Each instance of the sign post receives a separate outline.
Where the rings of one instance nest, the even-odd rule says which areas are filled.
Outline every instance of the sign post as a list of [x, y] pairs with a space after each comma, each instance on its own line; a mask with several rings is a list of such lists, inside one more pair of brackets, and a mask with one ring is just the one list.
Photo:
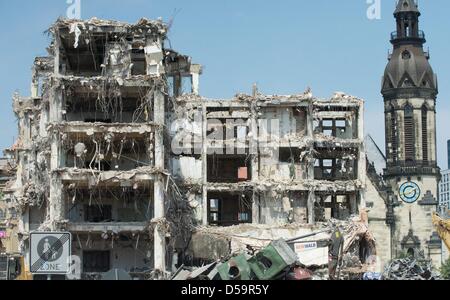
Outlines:
[[32, 232], [30, 235], [30, 273], [35, 274], [48, 275], [49, 278], [52, 275], [66, 275], [70, 270], [71, 244], [72, 237], [70, 233], [64, 232]]

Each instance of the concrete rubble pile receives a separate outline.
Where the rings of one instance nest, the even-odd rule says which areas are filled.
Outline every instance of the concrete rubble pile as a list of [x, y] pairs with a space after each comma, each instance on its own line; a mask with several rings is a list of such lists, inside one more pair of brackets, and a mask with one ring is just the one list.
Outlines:
[[[209, 262], [200, 267], [187, 267], [183, 265], [172, 275], [172, 280], [328, 280], [328, 247], [331, 233], [338, 227], [344, 237], [344, 243], [339, 271], [340, 279], [362, 279], [365, 273], [374, 272], [376, 260], [371, 259], [376, 255], [375, 240], [364, 222], [364, 217], [353, 216], [347, 221], [331, 220], [327, 223], [319, 223], [313, 226], [308, 226], [297, 224], [286, 225], [278, 227], [246, 225], [234, 226], [227, 228], [200, 228], [192, 235], [196, 245], [202, 245], [204, 253], [203, 257], [205, 262], [209, 260]], [[202, 256], [201, 251], [191, 244], [192, 256]]]
[[406, 258], [404, 259], [400, 259], [394, 260], [388, 265], [386, 267], [383, 277], [384, 280], [440, 280], [439, 276], [435, 273], [433, 271], [432, 265], [430, 261], [422, 261], [412, 258]]

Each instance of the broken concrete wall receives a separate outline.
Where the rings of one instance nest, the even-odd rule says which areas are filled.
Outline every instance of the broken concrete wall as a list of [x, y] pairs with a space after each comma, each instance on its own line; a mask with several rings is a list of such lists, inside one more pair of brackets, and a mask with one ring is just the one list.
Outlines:
[[200, 159], [196, 159], [195, 157], [182, 156], [180, 157], [176, 157], [172, 159], [173, 175], [178, 178], [186, 182], [198, 183], [202, 183], [203, 178], [202, 173], [203, 168], [202, 166], [202, 162]]
[[152, 220], [153, 216], [153, 194], [148, 192], [138, 191], [134, 191], [128, 188], [129, 192], [117, 190], [101, 191], [89, 191], [85, 190], [73, 191], [66, 194], [66, 217], [70, 222], [77, 223], [112, 223], [117, 222], [121, 223], [136, 222], [146, 223]]
[[308, 196], [307, 193], [302, 193], [298, 192], [294, 193], [283, 193], [273, 191], [268, 193], [262, 193], [259, 198], [260, 222], [262, 224], [281, 225], [293, 223], [304, 224], [308, 222], [307, 205]]
[[392, 257], [392, 245], [390, 228], [387, 225], [386, 203], [380, 193], [372, 182], [371, 180], [367, 180], [366, 189], [366, 196], [368, 200], [368, 205], [369, 227], [377, 242], [378, 254], [380, 258], [382, 265], [383, 269], [385, 264], [390, 261]]
[[[84, 279], [89, 279], [84, 277], [106, 272], [100, 268], [108, 263], [110, 269], [122, 269], [128, 272], [137, 274], [147, 272], [153, 269], [152, 242], [148, 237], [143, 234], [133, 233], [129, 233], [118, 236], [104, 235], [103, 236], [95, 235], [75, 235], [72, 244], [72, 251], [74, 255], [78, 255], [81, 259], [83, 263], [82, 270]], [[85, 259], [90, 254], [91, 260]], [[93, 253], [97, 252], [97, 257]]]
[[120, 41], [116, 41], [106, 44], [106, 54], [105, 61], [106, 63], [105, 68], [105, 72], [107, 76], [120, 77], [129, 77], [132, 72], [131, 68], [132, 68], [131, 58], [132, 48], [125, 39]]
[[[300, 157], [296, 157], [296, 160], [290, 162], [286, 161], [291, 159], [290, 157], [286, 160], [280, 161], [280, 155], [286, 156], [284, 153], [287, 152], [291, 153], [291, 149], [286, 148], [281, 150], [268, 149], [264, 153], [260, 158], [261, 164], [259, 176], [263, 179], [269, 181], [278, 181], [282, 182], [301, 181], [307, 179], [307, 173], [305, 169], [305, 164], [299, 161]], [[294, 159], [296, 149], [292, 149], [292, 154]]]
[[295, 107], [283, 107], [279, 108], [265, 108], [260, 110], [259, 119], [265, 120], [269, 121], [267, 134], [277, 136], [283, 141], [288, 141], [292, 139], [298, 139], [305, 136], [307, 128], [306, 123], [306, 113], [305, 111]]

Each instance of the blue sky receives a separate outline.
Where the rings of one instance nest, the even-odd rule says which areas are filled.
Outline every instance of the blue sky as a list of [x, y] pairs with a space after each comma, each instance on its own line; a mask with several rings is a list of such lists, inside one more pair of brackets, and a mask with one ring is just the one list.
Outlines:
[[[381, 0], [381, 20], [369, 20], [366, 15], [368, 5], [365, 0], [281, 0], [275, 1], [261, 0], [82, 0], [82, 18], [94, 17], [134, 22], [142, 17], [153, 18], [161, 17], [166, 21], [175, 18], [169, 37], [173, 48], [191, 56], [194, 62], [204, 64], [205, 72], [201, 79], [201, 92], [203, 96], [217, 98], [230, 97], [239, 92], [251, 93], [252, 84], [256, 82], [261, 92], [269, 94], [285, 94], [303, 92], [308, 85], [317, 97], [330, 97], [334, 91], [341, 91], [363, 98], [366, 102], [366, 133], [370, 133], [384, 150], [383, 100], [380, 94], [381, 79], [387, 60], [387, 53], [390, 48], [389, 35], [395, 28], [393, 13], [396, 0]], [[57, 17], [65, 15], [68, 5], [65, 0], [0, 0], [0, 34], [2, 41], [0, 60], [0, 148], [9, 147], [17, 135], [17, 123], [12, 111], [11, 95], [16, 91], [28, 97], [32, 64], [35, 56], [44, 55], [50, 39], [43, 33]], [[450, 1], [434, 0], [419, 2], [422, 13], [421, 28], [426, 32], [431, 54], [431, 61], [440, 83], [440, 94], [438, 100], [438, 155], [441, 168], [447, 169], [446, 150], [446, 140], [450, 138], [449, 124], [450, 100], [450, 62], [447, 58], [450, 51], [450, 19], [446, 16], [450, 8]]]

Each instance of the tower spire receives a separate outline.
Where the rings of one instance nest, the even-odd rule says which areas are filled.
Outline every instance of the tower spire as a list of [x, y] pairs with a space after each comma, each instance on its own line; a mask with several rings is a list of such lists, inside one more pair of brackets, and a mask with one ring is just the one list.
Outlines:
[[421, 14], [418, 8], [417, 1], [413, 0], [399, 0], [396, 7], [394, 14], [397, 24], [397, 30], [391, 34], [391, 43], [397, 46], [403, 44], [415, 44], [422, 45], [426, 42], [425, 38], [425, 34], [420, 30], [419, 25], [419, 18]]
[[[393, 51], [385, 70], [382, 85], [382, 92], [386, 107], [387, 152], [388, 162], [388, 172], [395, 176], [402, 175], [398, 171], [399, 164], [404, 166], [429, 167], [436, 167], [435, 144], [435, 138], [428, 129], [434, 129], [435, 117], [433, 113], [438, 92], [437, 78], [429, 62], [429, 55], [424, 51], [425, 35], [419, 28], [419, 16], [421, 15], [415, 0], [398, 0], [394, 14], [396, 20], [397, 30], [391, 34], [391, 42], [393, 46]], [[430, 173], [435, 174], [437, 169]]]
[[420, 16], [420, 12], [418, 8], [418, 4], [416, 0], [398, 0], [397, 3], [396, 9], [394, 13], [394, 15], [396, 15], [400, 13], [418, 13]]
[[419, 21], [421, 14], [418, 7], [417, 0], [398, 0], [394, 14], [396, 21], [396, 31], [392, 32], [390, 41], [393, 46], [393, 52], [388, 63], [383, 80], [382, 92], [385, 99], [394, 99], [399, 97], [410, 98], [417, 95], [424, 96], [435, 99], [437, 94], [437, 80], [429, 62], [429, 54], [423, 50], [423, 46], [426, 41], [424, 32], [420, 30]]

